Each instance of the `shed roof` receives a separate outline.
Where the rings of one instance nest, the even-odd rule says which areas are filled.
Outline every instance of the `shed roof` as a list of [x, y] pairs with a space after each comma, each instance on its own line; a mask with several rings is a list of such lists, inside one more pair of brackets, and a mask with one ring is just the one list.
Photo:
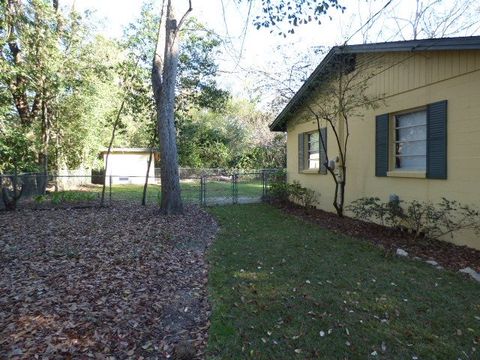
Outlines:
[[[113, 153], [150, 153], [152, 149], [150, 148], [112, 148], [110, 151], [111, 155]], [[104, 154], [108, 152], [108, 149], [105, 148], [100, 151], [101, 154]], [[159, 150], [155, 148], [154, 151], [154, 152], [158, 152]]]
[[330, 65], [337, 56], [347, 54], [375, 53], [388, 52], [408, 52], [431, 51], [477, 50], [480, 50], [480, 36], [473, 36], [469, 37], [438, 38], [406, 41], [384, 42], [378, 43], [336, 46], [331, 49], [325, 57], [276, 118], [270, 126], [270, 131], [286, 131], [286, 124], [289, 116], [297, 109], [299, 104], [315, 89], [321, 79], [322, 75], [326, 74]]

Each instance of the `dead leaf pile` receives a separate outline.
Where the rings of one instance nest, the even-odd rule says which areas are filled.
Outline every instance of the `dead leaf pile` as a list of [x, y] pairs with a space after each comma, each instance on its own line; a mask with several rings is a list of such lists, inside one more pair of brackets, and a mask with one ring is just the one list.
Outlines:
[[2, 266], [0, 273], [0, 358], [94, 358], [98, 359], [129, 358], [161, 359], [171, 357], [177, 344], [192, 347], [198, 358], [203, 356], [208, 327], [209, 307], [206, 290], [207, 265], [203, 255], [216, 233], [216, 222], [205, 212], [197, 207], [187, 207], [184, 216], [161, 216], [156, 207], [143, 207], [132, 205], [125, 205], [112, 208], [66, 209], [42, 211], [27, 210], [9, 213], [0, 213], [0, 262]]

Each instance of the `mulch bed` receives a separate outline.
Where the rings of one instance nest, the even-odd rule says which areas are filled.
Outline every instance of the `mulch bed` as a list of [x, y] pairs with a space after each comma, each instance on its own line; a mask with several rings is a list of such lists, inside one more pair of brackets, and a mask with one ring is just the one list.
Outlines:
[[307, 210], [294, 204], [289, 203], [287, 204], [274, 204], [287, 213], [317, 224], [324, 228], [331, 230], [335, 232], [363, 239], [383, 248], [388, 252], [395, 252], [399, 248], [408, 252], [410, 257], [417, 257], [427, 260], [434, 260], [444, 267], [456, 271], [463, 268], [470, 267], [480, 273], [480, 251], [464, 246], [455, 245], [447, 242], [436, 240], [423, 238], [414, 240], [412, 236], [406, 232], [396, 231], [390, 228], [375, 224], [362, 221], [347, 217], [341, 218], [335, 214], [318, 209], [311, 209]]
[[27, 210], [0, 213], [0, 352], [0, 358], [93, 358], [97, 359], [126, 358], [165, 359], [181, 352], [188, 358], [203, 358], [209, 324], [210, 305], [207, 300], [207, 264], [203, 255], [217, 232], [216, 222], [200, 207], [188, 206], [183, 216], [161, 216], [157, 207], [143, 207], [136, 205], [118, 205], [110, 208], [98, 208], [43, 211]]

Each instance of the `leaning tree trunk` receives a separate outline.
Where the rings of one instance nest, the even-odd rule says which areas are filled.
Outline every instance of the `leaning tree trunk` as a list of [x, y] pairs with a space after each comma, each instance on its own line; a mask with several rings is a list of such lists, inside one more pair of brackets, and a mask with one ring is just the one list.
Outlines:
[[[158, 43], [153, 66], [152, 77], [152, 81], [156, 103], [157, 117], [158, 138], [160, 145], [161, 191], [161, 212], [165, 214], [179, 214], [183, 213], [183, 206], [182, 202], [178, 166], [178, 160], [175, 123], [174, 120], [175, 90], [178, 60], [178, 31], [177, 22], [174, 17], [173, 7], [170, 0], [167, 3], [165, 25], [165, 36], [159, 36]], [[162, 46], [164, 50], [162, 59], [158, 53], [162, 50]], [[163, 37], [163, 42], [159, 39]]]

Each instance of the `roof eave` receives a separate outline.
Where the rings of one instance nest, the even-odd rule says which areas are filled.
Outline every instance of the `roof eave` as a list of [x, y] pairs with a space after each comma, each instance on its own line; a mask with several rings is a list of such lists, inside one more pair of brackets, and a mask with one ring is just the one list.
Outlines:
[[304, 96], [314, 87], [314, 83], [333, 57], [337, 54], [342, 52], [342, 47], [337, 46], [332, 48], [322, 61], [316, 68], [280, 113], [275, 119], [269, 126], [271, 131], [284, 132], [286, 131], [286, 123], [285, 118], [290, 115], [296, 103]]
[[435, 51], [447, 50], [451, 51], [460, 50], [480, 50], [480, 36], [472, 36], [470, 37], [443, 38], [390, 42], [370, 44], [349, 45], [333, 47], [325, 57], [276, 118], [269, 126], [271, 131], [285, 132], [289, 116], [296, 110], [295, 107], [297, 103], [302, 97], [307, 96], [309, 92], [314, 86], [314, 82], [330, 62], [334, 55], [339, 54], [353, 54], [368, 53], [391, 52]]

